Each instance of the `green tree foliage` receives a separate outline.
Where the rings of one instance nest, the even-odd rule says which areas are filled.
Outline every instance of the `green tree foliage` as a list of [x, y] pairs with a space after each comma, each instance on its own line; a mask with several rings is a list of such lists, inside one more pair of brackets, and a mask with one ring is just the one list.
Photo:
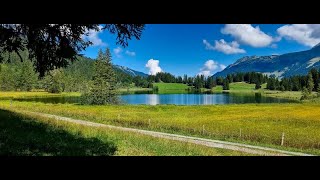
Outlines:
[[[7, 53], [4, 55], [5, 59], [4, 63], [0, 63], [0, 90], [5, 91], [10, 91], [19, 90], [24, 91], [29, 90], [33, 88], [41, 89], [45, 89], [49, 92], [49, 82], [53, 82], [52, 81], [51, 73], [46, 73], [45, 77], [38, 80], [38, 75], [35, 71], [33, 67], [32, 61], [28, 60], [27, 61], [28, 55], [27, 53], [21, 53], [22, 57], [24, 60], [22, 63], [16, 53]], [[62, 74], [61, 79], [59, 84], [61, 85], [60, 89], [66, 92], [86, 92], [89, 88], [92, 81], [94, 70], [94, 65], [95, 59], [91, 59], [86, 57], [77, 56], [77, 60], [72, 63], [65, 68], [60, 68], [59, 70]], [[148, 78], [142, 77], [135, 78], [138, 81], [134, 81], [134, 77], [126, 73], [119, 69], [114, 67], [114, 69], [116, 76], [117, 88], [129, 87], [136, 85], [140, 87], [151, 87], [153, 81], [149, 81]]]
[[312, 73], [310, 72], [309, 71], [307, 78], [307, 88], [309, 92], [310, 94], [314, 88], [314, 82], [312, 77]]
[[35, 59], [35, 65], [37, 72], [39, 72], [40, 77], [43, 77], [47, 71], [62, 67], [66, 67], [69, 63], [74, 61], [79, 52], [86, 49], [92, 42], [83, 40], [83, 35], [87, 35], [89, 31], [94, 31], [107, 30], [113, 34], [117, 34], [117, 43], [125, 47], [128, 45], [128, 41], [133, 37], [139, 39], [144, 28], [144, 24], [108, 24], [101, 26], [98, 24], [0, 24], [0, 54], [7, 52], [16, 52], [20, 58], [22, 62], [23, 60], [19, 52], [28, 50], [29, 54], [29, 59]]
[[98, 57], [95, 63], [94, 67], [93, 84], [89, 91], [89, 92], [83, 94], [82, 99], [82, 103], [85, 104], [93, 104], [98, 105], [111, 104], [118, 103], [118, 99], [117, 99], [115, 86], [116, 84], [115, 74], [112, 67], [111, 60], [111, 54], [109, 48], [107, 48], [104, 54], [101, 49], [99, 50]]
[[215, 83], [213, 77], [207, 77], [205, 85], [205, 88], [212, 89], [215, 85]]
[[22, 91], [31, 91], [34, 87], [37, 82], [38, 78], [38, 74], [34, 71], [33, 63], [30, 61], [25, 60], [25, 61], [22, 62], [18, 64], [17, 71], [18, 75], [16, 79], [16, 88], [21, 90]]
[[193, 84], [194, 78], [192, 77], [188, 77], [187, 84], [190, 86], [194, 85]]
[[229, 90], [230, 89], [229, 85], [229, 81], [226, 77], [223, 81], [223, 90]]
[[27, 60], [21, 61], [23, 62], [13, 60], [13, 61], [0, 64], [0, 89], [4, 91], [11, 91], [15, 90], [26, 91], [31, 91], [35, 86], [37, 82], [38, 78], [38, 76], [34, 70], [32, 61]]
[[47, 91], [51, 93], [60, 93], [64, 91], [65, 87], [65, 82], [64, 77], [65, 77], [62, 69], [56, 69], [49, 72], [48, 72], [43, 81], [43, 88]]
[[194, 80], [194, 88], [197, 90], [199, 90], [204, 87], [205, 83], [204, 79], [204, 75], [197, 75]]
[[319, 73], [317, 69], [316, 68], [312, 68], [310, 71], [310, 72], [312, 75], [312, 77], [314, 85], [313, 91], [317, 91], [317, 90], [319, 86], [318, 85], [320, 81], [319, 78]]
[[170, 83], [174, 83], [178, 81], [179, 81], [175, 76], [169, 73], [165, 72], [160, 72], [156, 74], [155, 77], [156, 81], [159, 82]]
[[183, 83], [186, 84], [188, 83], [188, 76], [185, 74], [184, 73], [183, 79]]
[[0, 69], [0, 86], [2, 91], [10, 91], [15, 90], [16, 85], [15, 78], [15, 69], [7, 64], [1, 64]]
[[219, 85], [223, 85], [223, 77], [217, 77], [216, 80], [216, 84]]
[[255, 85], [255, 89], [260, 89], [261, 87], [260, 81], [257, 81]]
[[307, 89], [309, 88], [303, 87], [302, 92], [302, 96], [300, 100], [310, 99], [311, 97], [311, 92]]

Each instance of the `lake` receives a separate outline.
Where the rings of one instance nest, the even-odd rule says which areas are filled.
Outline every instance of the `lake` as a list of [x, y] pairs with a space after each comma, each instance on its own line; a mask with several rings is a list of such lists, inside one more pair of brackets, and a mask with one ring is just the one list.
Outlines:
[[[222, 104], [233, 104], [256, 103], [283, 103], [298, 102], [293, 100], [276, 98], [263, 96], [259, 93], [246, 94], [222, 93], [217, 94], [128, 94], [119, 96], [121, 100], [124, 104], [144, 104], [151, 105], [164, 104], [187, 105], [199, 105]], [[49, 98], [38, 98], [18, 99], [18, 101], [32, 101], [48, 103], [80, 103], [80, 97], [51, 97]]]

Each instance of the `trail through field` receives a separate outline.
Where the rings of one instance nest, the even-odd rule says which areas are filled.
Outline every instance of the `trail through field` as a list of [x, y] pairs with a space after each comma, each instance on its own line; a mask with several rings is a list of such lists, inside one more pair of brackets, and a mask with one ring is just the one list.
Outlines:
[[260, 146], [256, 146], [239, 143], [230, 142], [217, 140], [208, 139], [196, 137], [188, 136], [173, 134], [160, 132], [145, 130], [115, 126], [92, 122], [76, 119], [65, 117], [50, 114], [42, 113], [27, 111], [19, 111], [27, 114], [32, 114], [37, 115], [42, 117], [53, 118], [57, 120], [65, 121], [83, 125], [97, 127], [101, 127], [120, 130], [122, 131], [126, 131], [138, 133], [155, 137], [174, 140], [178, 141], [191, 143], [215, 148], [219, 148], [226, 149], [248, 153], [260, 155], [275, 156], [291, 156], [289, 155], [298, 156], [312, 156], [314, 155], [297, 152], [288, 151], [271, 148], [264, 147]]

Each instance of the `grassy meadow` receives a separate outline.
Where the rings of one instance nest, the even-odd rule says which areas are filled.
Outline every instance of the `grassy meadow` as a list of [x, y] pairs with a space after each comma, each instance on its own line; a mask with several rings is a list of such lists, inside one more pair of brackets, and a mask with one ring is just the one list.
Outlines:
[[[281, 104], [243, 104], [188, 106], [164, 105], [151, 106], [145, 105], [117, 105], [95, 106], [89, 106], [70, 104], [48, 104], [37, 102], [20, 102], [14, 101], [11, 105], [9, 100], [0, 101], [0, 108], [15, 111], [24, 110], [47, 113], [107, 124], [166, 132], [189, 135], [222, 140], [274, 147], [282, 149], [306, 152], [320, 154], [320, 107], [318, 103], [311, 103], [307, 102], [303, 103]], [[284, 146], [280, 146], [282, 133], [285, 133]]]
[[[25, 125], [31, 129], [18, 130], [14, 127], [26, 127], [21, 125], [10, 125], [11, 122], [2, 122], [7, 117], [14, 117], [9, 113], [17, 112], [24, 110], [47, 113], [107, 124], [180, 134], [245, 143], [316, 154], [320, 155], [320, 97], [298, 103], [276, 104], [239, 104], [217, 105], [188, 106], [164, 105], [151, 106], [145, 105], [120, 105], [90, 106], [71, 104], [56, 104], [36, 102], [24, 102], [14, 101], [14, 99], [38, 97], [49, 97], [80, 96], [80, 93], [67, 93], [55, 94], [40, 92], [0, 92], [0, 109], [9, 110], [1, 112], [0, 118], [3, 126], [2, 139], [0, 145], [3, 154], [8, 153], [11, 145], [2, 143], [8, 138], [14, 141], [14, 139], [23, 144], [23, 137], [27, 136], [26, 132], [36, 130], [32, 136], [41, 138], [35, 142], [45, 143], [47, 138], [53, 141], [59, 140], [54, 138], [66, 133], [54, 128], [47, 130], [47, 126], [51, 127], [52, 120], [35, 117], [31, 117], [32, 121], [46, 122], [46, 131], [53, 132], [52, 137], [48, 134], [43, 136], [43, 125]], [[220, 151], [219, 149], [208, 150], [208, 148], [166, 140], [157, 139], [141, 135], [124, 132], [108, 131], [109, 134], [105, 134], [101, 130], [90, 127], [78, 127], [78, 125], [62, 124], [54, 122], [54, 127], [58, 127], [71, 132], [85, 131], [81, 136], [66, 135], [65, 142], [59, 142], [74, 148], [74, 155], [221, 155], [226, 154], [235, 156], [235, 152]], [[280, 98], [286, 98], [298, 100], [301, 96], [301, 92], [281, 91], [272, 91], [264, 89], [254, 90], [254, 85], [245, 83], [230, 83], [230, 93], [248, 93], [261, 92], [262, 95]], [[67, 155], [70, 150], [59, 144], [51, 143], [58, 148], [59, 152], [37, 150], [35, 153], [31, 150], [21, 151], [22, 155], [30, 154], [37, 155]], [[167, 83], [158, 83], [160, 93], [181, 92], [188, 88], [185, 84]], [[111, 148], [114, 146], [118, 148], [114, 152], [93, 150], [98, 147]], [[8, 131], [16, 131], [19, 135], [13, 137], [6, 137]], [[21, 123], [25, 123], [25, 118], [20, 119], [21, 115], [17, 115], [15, 119]], [[282, 133], [285, 133], [284, 145], [280, 146]], [[81, 150], [87, 144], [89, 149], [87, 154]], [[221, 86], [215, 86], [212, 91], [219, 92]], [[156, 142], [152, 147], [146, 146], [151, 140]], [[115, 142], [109, 141], [109, 137], [121, 139]], [[91, 134], [93, 139], [86, 139], [86, 133]], [[25, 144], [15, 148], [27, 148]], [[129, 142], [123, 139], [134, 137]], [[92, 140], [96, 137], [104, 142]], [[16, 145], [12, 144], [11, 151], [17, 153], [12, 148]], [[7, 150], [2, 148], [9, 146]], [[83, 144], [81, 148], [77, 146]], [[187, 147], [187, 151], [182, 151]], [[109, 144], [105, 142], [114, 142]]]
[[171, 93], [186, 93], [188, 89], [189, 88], [191, 88], [185, 84], [179, 83], [153, 83], [154, 88], [155, 87], [158, 87], [158, 93], [162, 94]]
[[41, 97], [53, 97], [70, 96], [79, 96], [82, 95], [78, 92], [70, 92], [56, 93], [51, 93], [43, 91], [24, 92], [14, 91], [1, 91], [0, 94], [0, 100], [3, 99], [9, 99], [24, 98]]
[[170, 140], [156, 138], [131, 132], [125, 132], [114, 130], [95, 127], [88, 127], [67, 122], [63, 122], [52, 119], [17, 113], [9, 111], [0, 110], [0, 155], [13, 156], [115, 156], [131, 155], [136, 156], [141, 155], [145, 156], [164, 155], [190, 155], [195, 156], [199, 155], [203, 156], [228, 155], [238, 156], [243, 155], [250, 155], [250, 154], [235, 151], [213, 148]]

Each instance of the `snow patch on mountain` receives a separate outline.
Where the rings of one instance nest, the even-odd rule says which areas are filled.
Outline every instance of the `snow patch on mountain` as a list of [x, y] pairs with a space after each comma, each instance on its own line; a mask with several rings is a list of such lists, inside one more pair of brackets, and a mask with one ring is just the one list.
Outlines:
[[312, 59], [307, 62], [308, 66], [305, 68], [308, 68], [312, 66], [316, 63], [320, 61], [320, 57], [317, 57]]

